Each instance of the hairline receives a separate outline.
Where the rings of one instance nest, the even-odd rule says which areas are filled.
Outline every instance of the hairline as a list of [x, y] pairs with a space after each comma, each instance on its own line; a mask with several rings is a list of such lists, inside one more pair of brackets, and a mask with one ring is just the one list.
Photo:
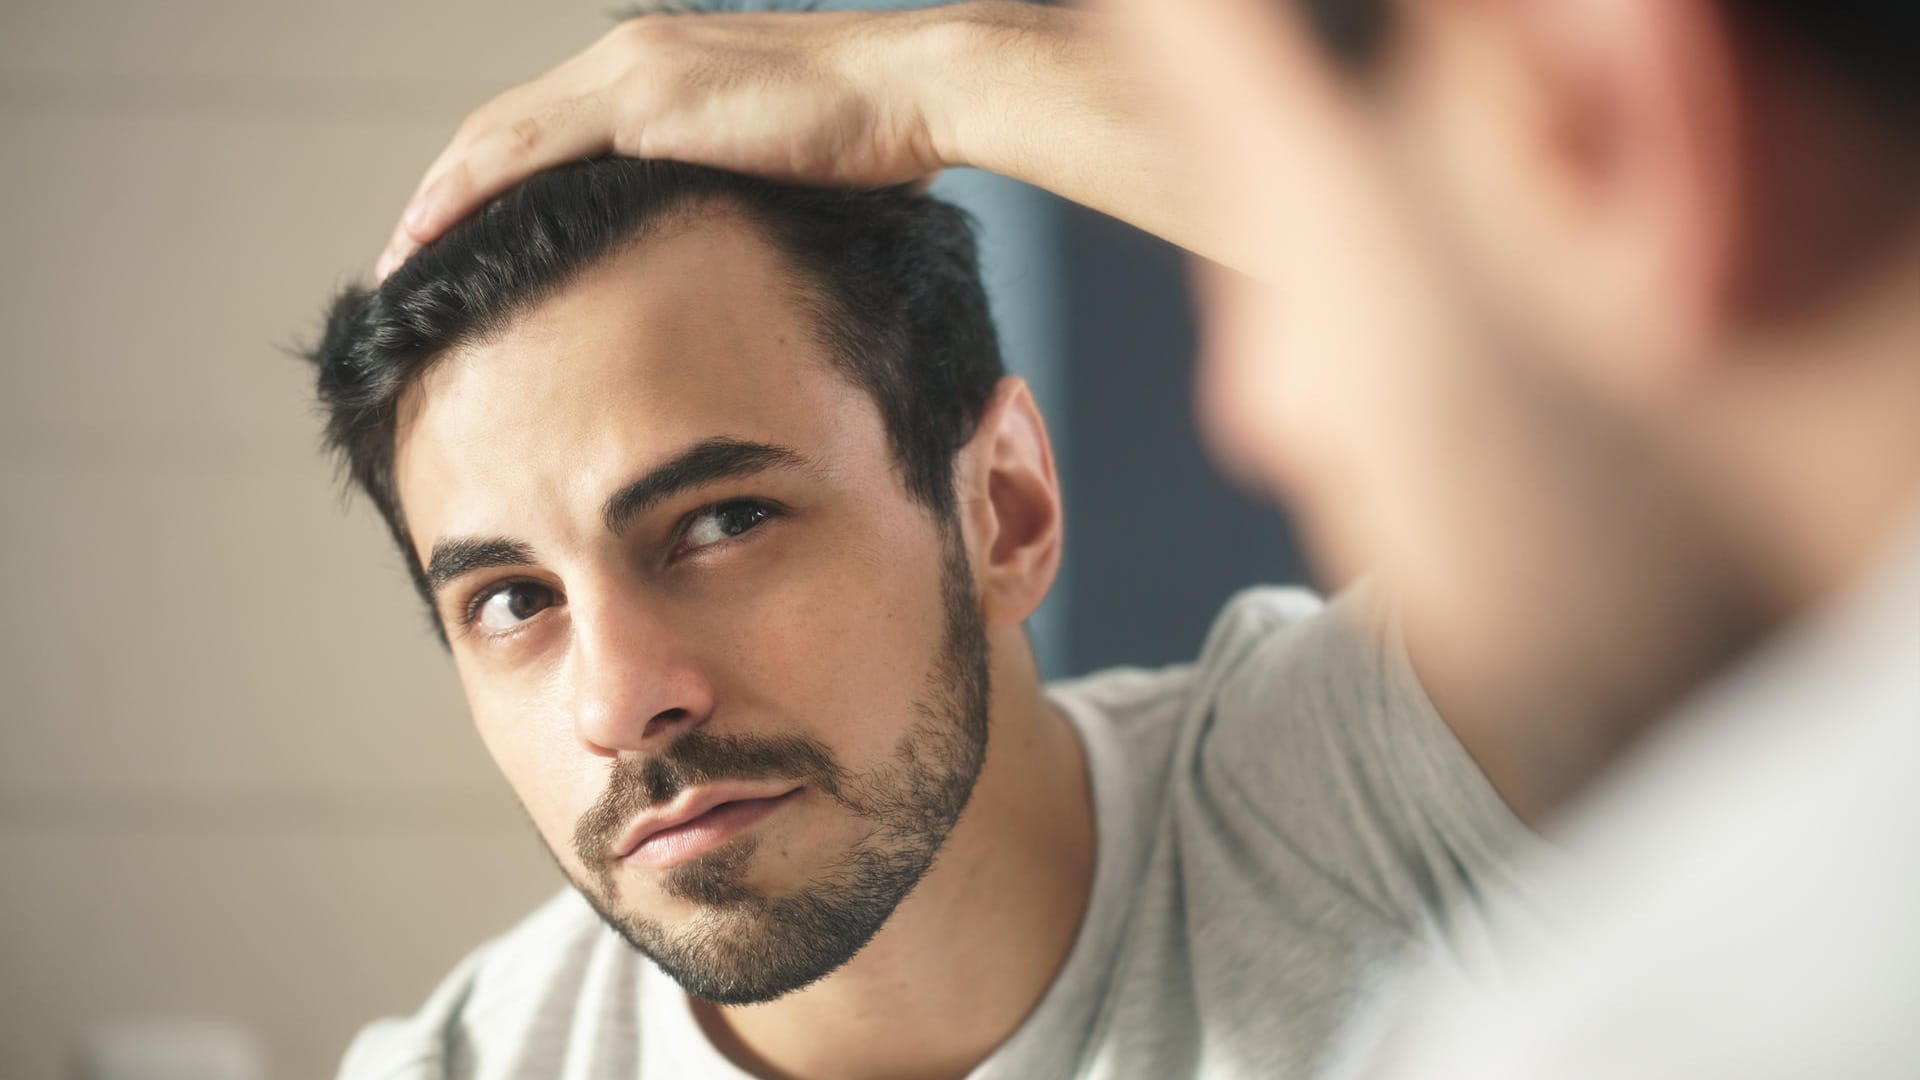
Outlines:
[[547, 304], [556, 301], [589, 277], [642, 246], [672, 238], [709, 223], [731, 221], [749, 230], [774, 257], [776, 275], [793, 310], [803, 321], [822, 354], [809, 362], [823, 364], [833, 376], [857, 391], [878, 419], [890, 458], [889, 470], [912, 502], [922, 506], [940, 523], [953, 515], [952, 503], [930, 504], [914, 488], [909, 462], [873, 388], [863, 383], [833, 337], [827, 322], [842, 302], [820, 275], [800, 265], [776, 234], [777, 230], [738, 195], [727, 191], [703, 191], [680, 195], [658, 213], [633, 224], [625, 237], [507, 306], [493, 317], [479, 322], [421, 360], [392, 397], [392, 427], [386, 460], [393, 515], [406, 536], [405, 553], [417, 582], [427, 572], [417, 552], [417, 539], [402, 498], [399, 480], [402, 437], [422, 408], [423, 386], [446, 361], [460, 358], [501, 340]]

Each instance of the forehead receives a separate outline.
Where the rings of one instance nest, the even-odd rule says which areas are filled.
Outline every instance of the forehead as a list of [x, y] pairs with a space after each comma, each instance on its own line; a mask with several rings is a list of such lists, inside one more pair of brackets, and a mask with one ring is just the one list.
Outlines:
[[441, 357], [401, 398], [396, 436], [395, 477], [402, 506], [420, 550], [442, 534], [522, 531], [501, 514], [504, 507], [597, 505], [608, 493], [691, 443], [722, 435], [792, 447], [831, 472], [865, 457], [890, 465], [877, 409], [831, 362], [813, 317], [799, 299], [792, 272], [756, 228], [729, 214], [714, 211], [629, 245], [495, 334]]

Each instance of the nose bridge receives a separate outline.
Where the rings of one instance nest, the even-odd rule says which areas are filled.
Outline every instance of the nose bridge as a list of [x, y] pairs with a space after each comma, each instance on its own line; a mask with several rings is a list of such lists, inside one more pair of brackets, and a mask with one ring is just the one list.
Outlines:
[[572, 638], [570, 666], [575, 724], [580, 739], [600, 753], [641, 749], [664, 741], [673, 731], [705, 721], [713, 705], [710, 685], [688, 646], [671, 621], [627, 589], [599, 588], [570, 596]]

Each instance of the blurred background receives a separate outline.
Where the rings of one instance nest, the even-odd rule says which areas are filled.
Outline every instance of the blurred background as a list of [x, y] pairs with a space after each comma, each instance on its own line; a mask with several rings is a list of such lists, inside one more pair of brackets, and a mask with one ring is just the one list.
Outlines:
[[[609, 25], [601, 2], [336, 0], [321, 6], [215, 0], [5, 0], [0, 7], [0, 343], [0, 587], [16, 601], [0, 638], [0, 1077], [317, 1077], [330, 1075], [354, 1029], [372, 1017], [413, 1011], [457, 959], [559, 887], [559, 878], [469, 728], [452, 670], [425, 627], [397, 556], [368, 507], [345, 499], [318, 442], [306, 371], [286, 350], [310, 336], [329, 291], [366, 271], [417, 177], [471, 107], [581, 49]], [[1187, 367], [1193, 344], [1180, 258], [1155, 241], [1008, 181], [956, 172], [937, 189], [975, 210], [1011, 364], [1034, 383], [1053, 427], [1068, 496], [1068, 555], [1061, 585], [1032, 630], [1050, 675], [1192, 658], [1221, 601], [1243, 585], [1303, 577], [1279, 515], [1232, 492], [1209, 467], [1193, 435]]]

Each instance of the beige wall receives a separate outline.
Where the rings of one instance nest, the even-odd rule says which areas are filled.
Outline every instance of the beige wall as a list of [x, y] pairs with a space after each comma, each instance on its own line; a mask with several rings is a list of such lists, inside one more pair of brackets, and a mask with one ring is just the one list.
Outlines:
[[450, 670], [424, 629], [396, 559], [364, 506], [344, 507], [317, 444], [304, 369], [281, 348], [310, 334], [325, 293], [369, 263], [417, 174], [470, 105], [584, 45], [603, 26], [602, 4], [211, 0], [95, 3], [5, 0], [0, 12], [0, 596], [0, 1076], [67, 1076], [78, 1041], [102, 1022], [179, 1018], [231, 1022], [260, 1041], [273, 1077], [328, 1076], [354, 1026], [373, 1015], [412, 1009], [458, 956], [554, 888], [555, 875], [470, 731]]

